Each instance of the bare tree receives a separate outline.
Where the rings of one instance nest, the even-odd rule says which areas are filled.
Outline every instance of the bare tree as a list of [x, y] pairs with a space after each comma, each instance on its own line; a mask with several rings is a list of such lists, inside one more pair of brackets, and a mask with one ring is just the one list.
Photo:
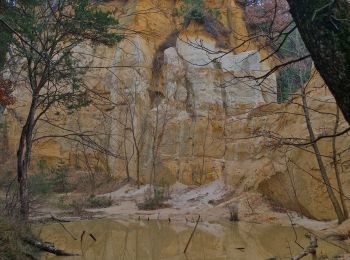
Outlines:
[[[27, 88], [30, 99], [30, 105], [25, 123], [23, 127], [19, 142], [17, 156], [17, 172], [19, 187], [19, 193], [21, 205], [20, 211], [22, 219], [27, 220], [29, 213], [28, 180], [27, 180], [35, 129], [38, 123], [48, 111], [54, 107], [65, 107], [71, 110], [79, 109], [90, 104], [90, 98], [86, 89], [82, 76], [88, 68], [78, 56], [74, 54], [77, 47], [87, 41], [96, 44], [112, 45], [121, 40], [123, 35], [116, 31], [118, 23], [110, 14], [97, 10], [91, 1], [67, 1], [55, 2], [42, 0], [33, 2], [17, 1], [15, 5], [6, 4], [6, 10], [1, 19], [1, 26], [7, 34], [13, 35], [10, 46], [11, 50], [11, 61], [15, 63], [14, 69], [10, 73], [19, 73], [13, 78], [20, 78]], [[24, 71], [20, 71], [23, 66]]]
[[320, 150], [318, 146], [317, 142], [315, 142], [316, 137], [313, 129], [310, 115], [309, 111], [306, 97], [305, 92], [305, 88], [302, 88], [301, 91], [302, 105], [304, 113], [305, 120], [307, 127], [311, 144], [318, 164], [320, 173], [326, 187], [328, 194], [329, 197], [334, 208], [336, 214], [338, 218], [338, 223], [342, 223], [346, 218], [345, 217], [342, 209], [336, 197], [331, 185], [327, 171], [322, 158]]

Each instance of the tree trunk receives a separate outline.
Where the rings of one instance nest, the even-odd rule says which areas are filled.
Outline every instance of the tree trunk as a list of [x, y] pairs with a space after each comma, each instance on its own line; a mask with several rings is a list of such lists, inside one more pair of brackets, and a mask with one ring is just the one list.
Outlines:
[[301, 93], [303, 105], [304, 114], [307, 127], [310, 138], [310, 141], [313, 142], [312, 145], [317, 161], [319, 167], [320, 173], [324, 183], [326, 186], [327, 191], [333, 207], [337, 216], [339, 224], [343, 222], [345, 219], [343, 212], [331, 186], [330, 180], [329, 180], [325, 166], [323, 162], [319, 148], [316, 141], [315, 143], [315, 135], [312, 127], [311, 120], [309, 112], [306, 98], [304, 89], [302, 89]]
[[25, 149], [25, 145], [23, 141], [23, 144], [20, 144], [18, 149], [17, 158], [17, 174], [19, 189], [20, 209], [20, 215], [22, 219], [22, 220], [27, 221], [29, 216], [29, 197], [27, 175], [27, 169], [24, 164], [23, 155]]
[[[127, 130], [128, 118], [126, 114], [125, 119], [124, 133], [123, 140], [124, 152], [125, 162], [126, 178], [127, 182], [130, 182], [130, 176], [129, 161], [127, 147]], [[132, 158], [132, 155], [129, 157]], [[134, 150], [134, 147], [133, 148]]]
[[17, 176], [19, 188], [20, 210], [20, 215], [23, 221], [27, 221], [29, 217], [29, 202], [28, 179], [28, 169], [30, 161], [30, 157], [32, 145], [32, 135], [35, 124], [34, 115], [35, 117], [36, 103], [36, 99], [37, 98], [33, 97], [30, 109], [28, 114], [26, 123], [23, 127], [18, 147], [17, 156]]
[[346, 0], [287, 0], [290, 6], [290, 11], [301, 35], [304, 42], [310, 53], [316, 67], [335, 98], [347, 122], [350, 123], [350, 3]]
[[[156, 182], [156, 165], [158, 145], [157, 138], [158, 140], [158, 133], [159, 115], [159, 105], [157, 105], [156, 108], [156, 118], [155, 127], [153, 135], [152, 154], [152, 171], [150, 175], [150, 185], [153, 187], [155, 187], [157, 183]], [[157, 193], [154, 193], [154, 197], [155, 195]]]
[[124, 152], [125, 162], [126, 178], [127, 182], [130, 182], [130, 177], [129, 162], [127, 151], [126, 144], [126, 134], [125, 132], [127, 131], [124, 131]]
[[140, 152], [138, 147], [136, 145], [136, 154], [137, 156], [136, 161], [137, 159], [136, 164], [136, 168], [137, 182], [137, 186], [139, 190], [140, 186]]

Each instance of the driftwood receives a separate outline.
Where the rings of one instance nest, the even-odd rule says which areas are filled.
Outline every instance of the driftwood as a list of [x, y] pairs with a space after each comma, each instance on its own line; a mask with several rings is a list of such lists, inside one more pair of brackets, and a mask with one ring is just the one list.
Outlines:
[[49, 214], [51, 215], [51, 219], [58, 222], [64, 222], [67, 223], [72, 221], [69, 220], [61, 219], [54, 216], [55, 215]]
[[45, 243], [36, 239], [28, 237], [23, 238], [24, 241], [34, 247], [38, 248], [39, 250], [48, 252], [56, 255], [57, 256], [79, 256], [79, 254], [71, 253], [69, 253], [57, 248], [51, 244]]
[[198, 224], [200, 220], [200, 215], [199, 215], [194, 228], [188, 241], [184, 250], [184, 252], [185, 254], [189, 245], [196, 230]]
[[309, 246], [304, 249], [299, 255], [292, 257], [292, 260], [297, 260], [301, 259], [306, 256], [310, 254], [313, 256], [313, 259], [317, 259], [316, 254], [316, 250], [318, 246], [317, 243], [317, 238], [313, 235], [309, 235], [307, 236], [310, 240], [310, 242]]

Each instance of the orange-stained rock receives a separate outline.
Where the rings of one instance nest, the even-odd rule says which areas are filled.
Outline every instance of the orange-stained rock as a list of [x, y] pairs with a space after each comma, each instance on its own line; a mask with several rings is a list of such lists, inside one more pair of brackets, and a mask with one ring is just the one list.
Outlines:
[[[192, 21], [187, 28], [183, 28], [181, 17], [173, 15], [175, 9], [180, 7], [180, 1], [167, 0], [163, 1], [142, 0], [132, 1], [115, 0], [106, 2], [103, 8], [112, 12], [131, 31], [127, 38], [114, 48], [83, 46], [78, 47], [95, 55], [88, 60], [92, 65], [111, 68], [90, 71], [85, 77], [88, 87], [100, 94], [95, 104], [73, 113], [60, 109], [54, 109], [48, 113], [53, 123], [59, 125], [61, 129], [41, 121], [35, 138], [43, 138], [33, 148], [33, 173], [38, 160], [45, 160], [52, 166], [62, 159], [73, 168], [86, 168], [87, 159], [100, 172], [107, 172], [120, 179], [125, 178], [128, 169], [132, 178], [136, 178], [137, 148], [140, 152], [140, 168], [141, 182], [146, 183], [153, 179], [160, 185], [169, 185], [178, 181], [188, 184], [203, 184], [219, 179], [234, 188], [237, 193], [252, 189], [258, 190], [289, 209], [300, 211], [307, 216], [319, 219], [330, 219], [335, 217], [324, 186], [319, 180], [320, 176], [314, 155], [310, 152], [293, 147], [279, 147], [277, 143], [261, 134], [271, 131], [281, 136], [307, 139], [308, 134], [303, 116], [299, 98], [288, 104], [276, 104], [276, 77], [273, 73], [266, 81], [273, 92], [270, 96], [252, 78], [239, 80], [232, 77], [261, 76], [271, 68], [260, 60], [268, 55], [265, 51], [258, 51], [254, 44], [242, 44], [242, 39], [237, 39], [237, 35], [247, 36], [248, 32], [244, 22], [244, 13], [235, 0], [206, 1], [207, 6], [221, 9], [220, 22], [231, 31], [228, 38], [230, 47], [241, 45], [235, 52], [222, 56], [222, 42], [227, 38], [214, 37], [205, 30], [202, 25]], [[19, 136], [29, 104], [29, 94], [24, 86], [19, 86], [16, 92], [18, 103], [6, 111], [7, 141], [11, 153], [15, 155]], [[317, 76], [307, 90], [311, 92], [309, 102], [312, 109], [335, 113], [334, 100]], [[108, 152], [107, 156], [71, 140], [52, 137], [66, 134], [71, 130], [97, 133], [91, 139]], [[335, 117], [311, 111], [312, 122], [317, 135], [331, 131]], [[344, 136], [337, 139], [337, 146], [343, 158], [349, 158], [348, 137]], [[350, 188], [350, 163], [344, 163], [342, 176], [346, 193]], [[331, 139], [319, 142], [322, 155], [331, 156]], [[325, 157], [326, 166], [334, 185], [334, 175], [329, 157]], [[347, 125], [342, 119], [342, 129]], [[141, 30], [142, 34], [130, 33]], [[178, 37], [173, 37], [178, 30]]]

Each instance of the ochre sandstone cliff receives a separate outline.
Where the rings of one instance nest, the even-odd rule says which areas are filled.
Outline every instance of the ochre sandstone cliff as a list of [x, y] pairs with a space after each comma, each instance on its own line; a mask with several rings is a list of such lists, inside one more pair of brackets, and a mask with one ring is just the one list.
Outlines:
[[[318, 219], [327, 219], [335, 217], [320, 178], [313, 153], [290, 146], [279, 147], [274, 140], [256, 133], [272, 131], [284, 137], [307, 137], [306, 127], [301, 107], [292, 103], [276, 104], [276, 78], [273, 73], [261, 87], [251, 76], [261, 76], [271, 68], [267, 62], [259, 62], [267, 53], [257, 50], [253, 42], [245, 44], [224, 55], [231, 48], [243, 42], [237, 35], [247, 35], [243, 12], [235, 0], [205, 1], [208, 6], [221, 9], [220, 23], [214, 31], [192, 21], [187, 28], [182, 25], [182, 17], [174, 15], [174, 10], [179, 7], [181, 1], [171, 0], [157, 1], [151, 0], [117, 1], [107, 1], [103, 8], [113, 12], [129, 29], [127, 38], [114, 48], [84, 46], [80, 47], [93, 55], [86, 62], [96, 67], [107, 67], [107, 69], [95, 69], [86, 74], [86, 82], [91, 90], [100, 94], [94, 105], [73, 113], [58, 109], [50, 111], [50, 121], [54, 123], [41, 122], [36, 134], [37, 138], [44, 135], [52, 136], [38, 141], [35, 146], [32, 165], [39, 159], [45, 160], [52, 165], [61, 160], [70, 164], [73, 169], [86, 167], [86, 158], [99, 171], [106, 171], [121, 179], [129, 172], [132, 178], [136, 179], [137, 149], [140, 153], [139, 160], [140, 177], [143, 183], [154, 180], [159, 184], [171, 184], [177, 181], [187, 184], [203, 184], [220, 179], [239, 193], [248, 190], [258, 190], [288, 208]], [[6, 111], [8, 145], [12, 153], [16, 153], [16, 145], [24, 118], [28, 98], [24, 88], [17, 90], [18, 103]], [[336, 112], [333, 99], [317, 75], [308, 88], [312, 93], [311, 105], [316, 110]], [[107, 151], [107, 155], [95, 152], [87, 146], [64, 138], [56, 138], [55, 135], [67, 134], [69, 130], [99, 133], [92, 139]], [[334, 118], [312, 111], [312, 120], [316, 133], [320, 134], [327, 129], [332, 129]], [[326, 139], [319, 143], [323, 154], [330, 155], [331, 151], [330, 139]], [[350, 165], [343, 164], [345, 191], [349, 186], [350, 179], [345, 177]], [[339, 137], [339, 150], [346, 147], [346, 137]], [[331, 163], [327, 161], [327, 167], [333, 176]], [[346, 151], [341, 155], [345, 158], [350, 154]], [[319, 102], [320, 98], [328, 102]]]

